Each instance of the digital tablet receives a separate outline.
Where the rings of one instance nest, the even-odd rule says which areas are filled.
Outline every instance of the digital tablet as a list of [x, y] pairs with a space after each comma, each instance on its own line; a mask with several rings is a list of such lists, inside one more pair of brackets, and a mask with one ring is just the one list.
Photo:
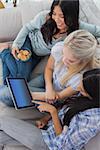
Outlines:
[[24, 78], [6, 78], [7, 84], [9, 88], [12, 98], [15, 108], [15, 109], [19, 109], [28, 108], [36, 105], [33, 103], [32, 102], [32, 97], [26, 81]]

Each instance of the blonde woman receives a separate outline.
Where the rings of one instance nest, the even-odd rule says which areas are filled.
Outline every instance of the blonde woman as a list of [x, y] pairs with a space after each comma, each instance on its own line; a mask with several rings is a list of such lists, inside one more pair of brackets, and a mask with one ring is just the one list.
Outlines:
[[69, 35], [67, 37], [64, 41], [64, 43], [62, 42], [57, 43], [52, 49], [51, 54], [48, 61], [45, 71], [45, 87], [46, 91], [44, 92], [32, 92], [33, 99], [45, 100], [49, 102], [50, 103], [54, 103], [55, 101], [63, 99], [77, 93], [76, 89], [80, 82], [83, 72], [88, 69], [93, 68], [94, 59], [96, 51], [97, 43], [96, 39], [95, 38], [92, 34], [87, 31], [83, 30], [78, 30], [76, 31], [75, 31]]

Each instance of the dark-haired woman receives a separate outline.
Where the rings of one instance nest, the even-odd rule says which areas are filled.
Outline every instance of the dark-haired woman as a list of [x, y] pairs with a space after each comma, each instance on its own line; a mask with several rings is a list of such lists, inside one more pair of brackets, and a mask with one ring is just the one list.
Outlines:
[[[0, 43], [0, 50], [1, 52], [0, 57], [2, 58], [3, 64], [3, 79], [5, 82], [6, 77], [23, 77], [27, 79], [29, 82], [30, 76], [30, 74], [34, 68], [39, 62], [43, 57], [43, 56], [50, 55], [51, 49], [57, 42], [62, 41], [63, 41], [68, 34], [80, 28], [82, 29], [86, 29], [88, 30], [95, 35], [95, 36], [100, 37], [100, 27], [95, 27], [94, 25], [90, 25], [82, 22], [79, 23], [79, 0], [73, 0], [69, 1], [61, 0], [54, 0], [52, 4], [50, 12], [46, 11], [41, 12], [31, 21], [22, 27], [22, 28], [18, 35], [14, 41], [10, 52], [9, 47], [9, 46], [4, 43]], [[19, 49], [23, 49], [32, 51], [32, 57], [26, 62], [21, 61], [16, 58], [16, 53], [19, 53]]]
[[[29, 81], [31, 72], [43, 57], [43, 56], [50, 55], [51, 51], [51, 49], [57, 42], [62, 41], [63, 43], [63, 41], [67, 35], [73, 31], [77, 30], [78, 28], [82, 29], [86, 29], [92, 33], [97, 37], [100, 37], [100, 27], [98, 27], [94, 25], [90, 25], [86, 23], [80, 22], [79, 24], [79, 0], [66, 0], [68, 1], [62, 0], [54, 0], [52, 4], [50, 12], [46, 11], [41, 12], [31, 21], [22, 28], [18, 35], [13, 43], [11, 53], [8, 47], [8, 45], [4, 44], [6, 43], [0, 44], [0, 52], [1, 50], [0, 57], [2, 58], [3, 64], [3, 74], [4, 84], [5, 82], [6, 77], [23, 77], [27, 79]], [[40, 75], [34, 79], [29, 82], [29, 85], [31, 91], [35, 92], [39, 91], [43, 91], [43, 89], [44, 81], [43, 75]], [[0, 101], [11, 107], [13, 103], [12, 103], [10, 94], [8, 89], [7, 86], [3, 85], [0, 89]], [[16, 54], [17, 52], [18, 54], [20, 49], [32, 50], [32, 57], [26, 62], [21, 61], [16, 59]]]
[[98, 133], [100, 132], [100, 95], [99, 91], [100, 87], [100, 69], [94, 69], [84, 73], [82, 82], [78, 88], [78, 92], [79, 90], [81, 94], [83, 94], [78, 97], [74, 97], [71, 99], [67, 100], [67, 101], [62, 107], [62, 108], [59, 113], [58, 113], [56, 108], [52, 105], [42, 102], [34, 102], [38, 104], [39, 104], [38, 108], [41, 112], [46, 111], [50, 113], [52, 118], [48, 123], [45, 130], [41, 129], [41, 130], [33, 125], [17, 119], [6, 117], [1, 118], [0, 121], [1, 125], [1, 129], [10, 136], [20, 142], [27, 147], [33, 150], [63, 150], [79, 150], [94, 136]]

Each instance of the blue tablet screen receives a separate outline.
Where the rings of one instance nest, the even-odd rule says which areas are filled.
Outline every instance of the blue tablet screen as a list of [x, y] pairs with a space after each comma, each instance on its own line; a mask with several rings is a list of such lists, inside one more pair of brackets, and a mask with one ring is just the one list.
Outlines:
[[14, 100], [18, 108], [23, 108], [24, 107], [31, 106], [34, 104], [30, 101], [32, 101], [32, 97], [29, 90], [26, 82], [24, 78], [16, 79], [10, 78], [8, 79], [12, 94], [14, 98]]

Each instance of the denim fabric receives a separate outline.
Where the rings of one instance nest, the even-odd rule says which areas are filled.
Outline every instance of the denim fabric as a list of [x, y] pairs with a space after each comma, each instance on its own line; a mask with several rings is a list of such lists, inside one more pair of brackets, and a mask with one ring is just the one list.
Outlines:
[[44, 76], [45, 75], [41, 74], [39, 75], [33, 79], [28, 83], [29, 89], [33, 92], [44, 92], [45, 90], [45, 85]]
[[0, 87], [0, 102], [1, 102], [8, 106], [13, 107], [14, 106], [13, 103], [10, 92], [7, 86], [5, 85], [1, 86]]
[[7, 77], [23, 77], [27, 79], [25, 80], [29, 80], [30, 74], [34, 68], [39, 62], [41, 59], [42, 58], [38, 56], [33, 53], [31, 43], [29, 38], [27, 37], [24, 44], [21, 49], [23, 49], [24, 51], [24, 49], [32, 51], [32, 55], [30, 59], [28, 61], [24, 62], [20, 60], [16, 60], [11, 53], [10, 49], [6, 49], [3, 51], [2, 52], [0, 55], [1, 59], [2, 57], [3, 67], [3, 79], [5, 83], [6, 76]]
[[31, 150], [49, 150], [49, 149], [45, 142], [44, 142], [42, 134], [40, 129], [36, 127], [33, 123], [28, 123], [24, 121], [17, 119], [15, 119], [11, 117], [5, 117], [7, 116], [0, 118], [0, 123], [1, 129], [11, 137], [20, 142]]

